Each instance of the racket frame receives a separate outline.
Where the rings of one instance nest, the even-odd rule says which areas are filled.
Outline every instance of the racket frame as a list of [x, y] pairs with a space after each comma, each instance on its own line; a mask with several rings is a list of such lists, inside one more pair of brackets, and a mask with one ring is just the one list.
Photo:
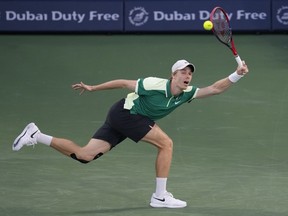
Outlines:
[[[224, 9], [218, 6], [211, 11], [210, 16], [210, 20], [213, 24], [212, 32], [220, 42], [228, 47], [232, 52], [238, 65], [240, 66], [244, 65], [242, 63], [242, 61], [236, 49], [232, 35], [232, 29], [230, 25], [230, 21], [228, 16]], [[217, 10], [221, 10], [222, 14], [223, 13], [228, 24], [230, 33], [229, 40], [227, 43], [223, 41], [218, 37], [217, 33], [214, 28], [213, 17], [215, 15], [215, 11]]]

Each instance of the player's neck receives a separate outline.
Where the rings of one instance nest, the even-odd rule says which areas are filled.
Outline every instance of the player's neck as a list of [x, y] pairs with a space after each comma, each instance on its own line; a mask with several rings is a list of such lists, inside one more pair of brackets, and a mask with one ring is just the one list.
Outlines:
[[176, 85], [175, 84], [173, 81], [171, 81], [170, 88], [171, 93], [173, 96], [177, 96], [181, 94], [183, 91], [184, 90], [180, 88]]

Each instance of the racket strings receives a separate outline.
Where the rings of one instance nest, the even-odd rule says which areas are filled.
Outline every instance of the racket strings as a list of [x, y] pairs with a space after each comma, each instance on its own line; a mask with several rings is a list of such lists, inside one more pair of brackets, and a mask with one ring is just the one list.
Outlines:
[[228, 20], [227, 20], [225, 15], [224, 14], [221, 10], [216, 10], [212, 17], [212, 20], [211, 20], [213, 24], [214, 32], [218, 38], [219, 40], [228, 45], [229, 43], [230, 45], [231, 37], [231, 31]]

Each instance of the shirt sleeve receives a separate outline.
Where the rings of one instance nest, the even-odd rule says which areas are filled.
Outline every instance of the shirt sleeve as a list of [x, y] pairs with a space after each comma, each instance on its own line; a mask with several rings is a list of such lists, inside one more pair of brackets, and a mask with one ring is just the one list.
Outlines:
[[163, 79], [155, 77], [148, 77], [146, 78], [141, 78], [137, 80], [137, 84], [135, 90], [135, 92], [139, 95], [149, 95], [153, 94], [153, 91], [166, 91], [166, 89], [167, 79]]
[[135, 87], [135, 92], [139, 95], [148, 95], [144, 87], [144, 83], [143, 83], [145, 79], [146, 78], [140, 78], [137, 80], [136, 89]]
[[200, 88], [198, 88], [194, 86], [190, 86], [192, 87], [190, 93], [189, 91], [190, 97], [190, 99], [186, 102], [190, 103], [193, 99], [195, 99], [196, 96], [199, 89]]

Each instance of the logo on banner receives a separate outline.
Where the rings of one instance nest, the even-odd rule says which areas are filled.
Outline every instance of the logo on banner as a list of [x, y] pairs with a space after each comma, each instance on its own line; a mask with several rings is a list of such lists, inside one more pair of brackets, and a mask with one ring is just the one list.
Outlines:
[[277, 10], [277, 14], [276, 16], [278, 21], [283, 24], [286, 25], [288, 25], [288, 6], [283, 6]]
[[134, 7], [131, 11], [130, 9], [129, 16], [129, 20], [132, 25], [137, 26], [141, 26], [145, 24], [148, 20], [149, 16], [147, 15], [149, 15], [147, 11], [146, 12], [145, 8], [141, 7]]

